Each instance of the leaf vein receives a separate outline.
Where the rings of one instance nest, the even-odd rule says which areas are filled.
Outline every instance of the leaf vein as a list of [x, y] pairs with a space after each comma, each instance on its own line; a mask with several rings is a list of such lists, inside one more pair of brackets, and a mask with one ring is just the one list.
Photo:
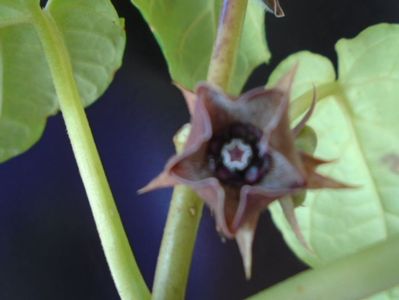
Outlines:
[[347, 121], [348, 127], [352, 133], [354, 144], [360, 153], [360, 157], [363, 161], [363, 164], [367, 173], [372, 188], [377, 199], [377, 203], [383, 220], [383, 226], [385, 237], [385, 239], [388, 235], [388, 226], [385, 213], [385, 207], [384, 207], [382, 194], [374, 177], [371, 169], [368, 162], [358, 134], [355, 125], [352, 120], [351, 115], [351, 109], [349, 105], [348, 100], [343, 93], [337, 97], [337, 101]]

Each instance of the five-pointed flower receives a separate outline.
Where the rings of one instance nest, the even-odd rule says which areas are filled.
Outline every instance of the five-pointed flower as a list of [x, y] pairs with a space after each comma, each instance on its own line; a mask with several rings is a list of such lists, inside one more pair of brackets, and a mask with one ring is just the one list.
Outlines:
[[288, 114], [290, 90], [296, 71], [295, 66], [274, 88], [266, 89], [262, 87], [248, 91], [234, 101], [220, 89], [208, 83], [199, 84], [194, 94], [184, 91], [191, 115], [191, 129], [183, 152], [172, 157], [161, 174], [140, 191], [145, 192], [158, 188], [182, 184], [188, 185], [203, 199], [213, 212], [216, 220], [216, 226], [221, 235], [228, 238], [236, 238], [243, 259], [246, 276], [250, 277], [252, 258], [251, 254], [254, 234], [260, 213], [273, 201], [278, 200], [282, 206], [285, 215], [300, 241], [306, 246], [294, 214], [294, 204], [290, 196], [307, 189], [328, 188], [341, 188], [346, 186], [319, 174], [314, 169], [319, 165], [326, 162], [299, 151], [294, 147], [295, 136], [303, 127], [312, 112], [314, 103], [301, 122], [292, 131], [290, 128]]

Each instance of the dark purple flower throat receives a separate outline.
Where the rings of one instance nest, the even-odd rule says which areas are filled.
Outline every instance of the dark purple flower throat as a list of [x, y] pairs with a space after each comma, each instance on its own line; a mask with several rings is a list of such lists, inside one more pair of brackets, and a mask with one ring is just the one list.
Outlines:
[[249, 123], [234, 122], [220, 132], [212, 137], [208, 146], [208, 158], [209, 168], [216, 178], [225, 184], [237, 186], [241, 186], [247, 184], [251, 185], [259, 182], [270, 169], [272, 164], [271, 157], [267, 152], [266, 146], [262, 141], [263, 131]]

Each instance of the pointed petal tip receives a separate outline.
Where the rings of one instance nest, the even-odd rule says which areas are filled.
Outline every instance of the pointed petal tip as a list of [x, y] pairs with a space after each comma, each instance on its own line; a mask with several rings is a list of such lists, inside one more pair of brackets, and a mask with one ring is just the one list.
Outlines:
[[251, 272], [251, 266], [247, 267], [249, 268], [245, 268], [245, 277], [247, 281], [251, 280], [252, 275]]
[[274, 13], [275, 17], [280, 18], [281, 18], [285, 17], [285, 13], [279, 4], [278, 5]]
[[244, 226], [238, 230], [236, 235], [236, 239], [240, 252], [242, 259], [245, 275], [246, 279], [249, 280], [251, 279], [252, 271], [252, 248], [254, 236], [254, 230], [253, 228]]
[[275, 15], [275, 17], [280, 18], [285, 16], [285, 14], [278, 0], [265, 0], [263, 1], [266, 5], [266, 9]]
[[307, 177], [307, 184], [306, 188], [313, 189], [329, 188], [332, 189], [341, 189], [358, 188], [362, 186], [356, 185], [348, 184], [338, 181], [327, 176], [322, 175], [316, 172], [316, 168], [321, 165], [329, 163], [336, 162], [336, 159], [330, 160], [324, 160], [303, 152], [300, 153], [301, 159], [306, 169]]
[[290, 92], [292, 84], [293, 84], [295, 76], [297, 72], [299, 67], [299, 63], [297, 61], [291, 68], [278, 82], [276, 86], [276, 87], [284, 92]]
[[138, 190], [137, 189], [137, 193], [138, 195], [142, 195], [143, 194], [151, 191], [157, 189], [157, 187], [155, 183], [154, 185], [152, 180], [151, 182], [146, 185]]
[[279, 14], [278, 12], [274, 15], [278, 18], [282, 18], [286, 16], [284, 12], [285, 11], [281, 11]]
[[291, 197], [284, 197], [286, 198], [279, 199], [279, 202], [283, 211], [285, 217], [295, 235], [297, 239], [304, 248], [311, 253], [315, 253], [314, 252], [307, 242], [303, 235], [296, 217], [295, 212], [295, 208], [294, 203]]
[[145, 187], [141, 188], [135, 192], [139, 195], [141, 195], [149, 191], [149, 190], [146, 189], [146, 185]]
[[314, 173], [308, 174], [308, 183], [307, 188], [312, 189], [319, 189], [323, 188], [334, 189], [348, 189], [359, 188], [362, 186], [358, 185], [353, 185], [344, 183], [331, 178], [320, 174], [316, 172], [312, 172]]
[[156, 189], [172, 186], [176, 184], [176, 182], [171, 176], [164, 172], [163, 172], [151, 181], [145, 186], [139, 189], [137, 192], [140, 195], [152, 191]]

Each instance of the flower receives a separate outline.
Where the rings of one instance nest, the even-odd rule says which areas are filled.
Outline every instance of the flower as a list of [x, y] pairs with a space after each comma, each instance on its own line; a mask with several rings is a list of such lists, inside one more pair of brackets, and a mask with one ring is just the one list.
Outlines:
[[307, 247], [296, 220], [294, 210], [295, 205], [291, 197], [305, 189], [332, 188], [343, 188], [345, 185], [319, 174], [315, 170], [318, 165], [328, 162], [313, 157], [296, 149], [293, 140], [305, 125], [313, 110], [315, 99], [307, 113], [294, 129], [290, 129], [288, 113], [290, 90], [298, 67], [294, 67], [289, 73], [284, 76], [274, 88], [266, 89], [262, 87], [251, 90], [233, 100], [217, 87], [209, 83], [198, 84], [195, 94], [183, 90], [191, 115], [191, 128], [184, 150], [170, 159], [163, 172], [139, 192], [145, 192], [158, 188], [183, 184], [190, 186], [206, 203], [214, 214], [217, 229], [222, 236], [231, 239], [236, 238], [243, 260], [246, 277], [250, 277], [252, 258], [252, 245], [255, 231], [259, 216], [273, 201], [279, 201], [287, 219], [301, 243]]
[[284, 11], [283, 10], [280, 5], [278, 0], [262, 0], [266, 6], [269, 11], [273, 13], [276, 17], [284, 17], [285, 15]]

